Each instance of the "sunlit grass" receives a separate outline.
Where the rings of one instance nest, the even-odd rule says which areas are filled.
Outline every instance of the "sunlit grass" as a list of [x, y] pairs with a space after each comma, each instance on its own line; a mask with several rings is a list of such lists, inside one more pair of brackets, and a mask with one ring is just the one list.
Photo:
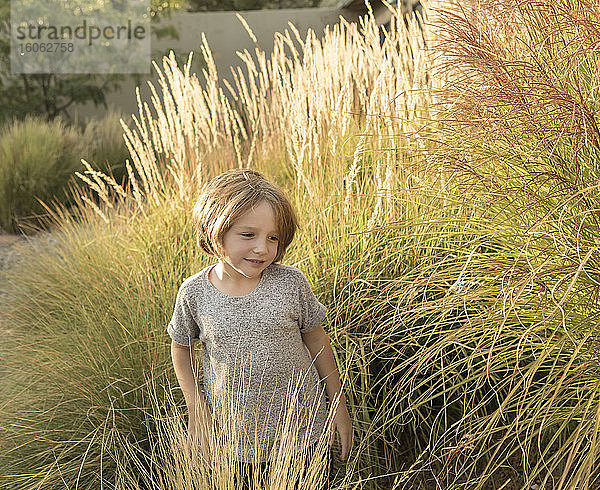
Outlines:
[[[201, 184], [224, 169], [240, 166], [257, 168], [287, 190], [299, 212], [301, 227], [285, 261], [302, 268], [328, 312], [325, 327], [331, 339], [355, 425], [355, 446], [346, 465], [337, 464], [336, 488], [568, 488], [596, 488], [597, 478], [599, 411], [597, 353], [597, 148], [593, 127], [598, 82], [593, 37], [600, 14], [592, 3], [571, 1], [567, 10], [550, 2], [505, 2], [507, 9], [450, 11], [435, 19], [445, 36], [436, 61], [428, 50], [436, 41], [428, 27], [422, 37], [416, 21], [393, 23], [389, 37], [380, 43], [380, 32], [371, 18], [359, 29], [344, 22], [319, 43], [309, 36], [295, 59], [291, 48], [294, 30], [277, 37], [272, 58], [259, 51], [242, 55], [251, 75], [231, 88], [239, 103], [233, 108], [222, 93], [207, 44], [202, 47], [210, 68], [204, 75], [206, 87], [167, 57], [160, 69], [161, 81], [149, 106], [125, 132], [131, 154], [129, 173], [133, 187], [123, 189], [88, 171], [84, 176], [96, 184], [97, 206], [82, 188], [81, 216], [74, 220], [57, 214], [56, 245], [23, 252], [25, 259], [7, 274], [11, 286], [3, 322], [0, 439], [11, 450], [0, 454], [0, 475], [27, 488], [99, 487], [100, 477], [107, 488], [231, 488], [231, 446], [215, 440], [216, 471], [209, 473], [183, 452], [184, 406], [174, 380], [165, 330], [180, 282], [210, 262], [195, 247], [189, 213]], [[277, 464], [266, 488], [292, 488], [303, 463], [291, 464], [288, 452]], [[322, 467], [317, 457], [310, 478], [318, 478]]]

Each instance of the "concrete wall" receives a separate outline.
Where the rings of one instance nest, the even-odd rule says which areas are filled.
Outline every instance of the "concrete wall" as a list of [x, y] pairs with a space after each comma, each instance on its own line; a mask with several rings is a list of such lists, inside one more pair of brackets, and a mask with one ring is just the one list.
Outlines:
[[[212, 53], [220, 78], [226, 78], [235, 87], [229, 66], [245, 66], [235, 52], [247, 49], [250, 53], [254, 53], [255, 45], [243, 25], [233, 12], [206, 12], [202, 13], [178, 13], [161, 23], [173, 25], [178, 31], [179, 39], [152, 39], [153, 58], [158, 59], [172, 49], [179, 53], [180, 67], [185, 62], [190, 51], [194, 51], [195, 62], [192, 67], [192, 71], [200, 72], [199, 79], [203, 81], [200, 62], [201, 58], [202, 33], [204, 33]], [[288, 26], [288, 20], [298, 29], [301, 37], [305, 38], [309, 28], [313, 30], [318, 38], [322, 38], [325, 26], [339, 23], [340, 15], [350, 22], [358, 20], [358, 13], [343, 9], [331, 8], [306, 8], [300, 9], [260, 10], [238, 12], [246, 21], [256, 37], [260, 48], [266, 52], [267, 58], [272, 53], [275, 33], [289, 31], [292, 39], [296, 39]], [[129, 76], [127, 81], [122, 83], [119, 91], [108, 94], [107, 103], [123, 115], [137, 114], [137, 104], [135, 98], [135, 88], [138, 83]], [[95, 108], [92, 103], [71, 110], [72, 115], [77, 114], [79, 118], [102, 117], [106, 110], [101, 107]], [[150, 101], [150, 93], [145, 80], [157, 81], [153, 68], [151, 75], [141, 75], [140, 91], [143, 100]], [[223, 85], [224, 93], [230, 93]]]

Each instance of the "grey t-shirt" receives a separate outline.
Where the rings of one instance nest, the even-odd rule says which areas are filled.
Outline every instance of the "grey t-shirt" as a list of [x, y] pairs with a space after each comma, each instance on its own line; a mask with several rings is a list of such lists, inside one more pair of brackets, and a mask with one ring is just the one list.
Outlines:
[[[294, 266], [272, 263], [264, 271], [256, 288], [245, 296], [230, 296], [218, 290], [208, 279], [208, 272], [215, 264], [207, 267], [184, 280], [178, 292], [173, 315], [166, 331], [174, 341], [183, 345], [190, 345], [198, 341], [202, 341], [205, 396], [212, 413], [226, 434], [233, 434], [232, 445], [239, 461], [265, 461], [271, 458], [270, 450], [276, 447], [282, 433], [297, 434], [297, 448], [308, 438], [308, 444], [315, 443], [324, 430], [327, 416], [324, 385], [302, 340], [301, 332], [307, 332], [321, 325], [327, 308], [316, 299], [304, 274]], [[260, 450], [255, 454], [255, 445]]]

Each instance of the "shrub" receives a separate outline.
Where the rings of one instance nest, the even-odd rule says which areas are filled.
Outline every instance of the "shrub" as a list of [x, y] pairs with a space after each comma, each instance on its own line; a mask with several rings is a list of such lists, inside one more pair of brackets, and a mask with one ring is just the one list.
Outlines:
[[[270, 64], [257, 52], [258, 64], [245, 52], [250, 80], [236, 80], [238, 103], [234, 110], [222, 95], [208, 46], [204, 46], [209, 64], [206, 89], [171, 57], [164, 60], [156, 112], [140, 110], [139, 125], [125, 133], [138, 177], [117, 208], [108, 200], [95, 208], [102, 221], [82, 206], [81, 224], [60, 221], [61, 243], [47, 250], [35, 250], [9, 274], [12, 286], [3, 310], [12, 323], [0, 392], [2, 398], [0, 434], [9, 450], [0, 454], [5, 481], [32, 486], [94, 485], [99, 475], [110, 484], [144, 488], [154, 486], [155, 451], [162, 414], [148, 416], [152, 394], [144, 373], [154, 373], [161, 384], [170, 365], [165, 327], [178, 283], [203, 264], [195, 248], [188, 215], [199, 185], [214, 174], [234, 166], [252, 166], [282, 181], [298, 208], [302, 227], [287, 259], [302, 266], [330, 311], [327, 327], [340, 365], [357, 436], [343, 488], [596, 488], [598, 481], [600, 407], [597, 366], [597, 316], [596, 139], [591, 133], [598, 85], [593, 30], [599, 15], [588, 3], [569, 2], [569, 6], [527, 0], [503, 5], [512, 7], [446, 13], [446, 53], [453, 66], [440, 108], [442, 117], [421, 123], [432, 106], [432, 85], [442, 83], [428, 69], [413, 18], [400, 24], [381, 45], [373, 17], [363, 24], [363, 32], [343, 23], [321, 45], [308, 35], [301, 62], [286, 58], [283, 47], [294, 45], [290, 35], [278, 37]], [[28, 342], [33, 324], [45, 343]], [[569, 78], [556, 75], [566, 66]]]
[[93, 119], [88, 122], [83, 132], [83, 139], [87, 144], [86, 148], [81, 157], [90, 163], [94, 169], [113, 176], [117, 183], [124, 183], [127, 176], [127, 172], [125, 162], [129, 155], [123, 136], [123, 128], [120, 123], [121, 115], [113, 110], [109, 110], [102, 119]]
[[0, 134], [0, 228], [12, 232], [40, 226], [48, 211], [40, 202], [48, 204], [53, 201], [69, 208], [74, 202], [69, 186], [76, 183], [75, 172], [85, 170], [81, 158], [89, 162], [93, 169], [113, 176], [117, 182], [126, 185], [128, 179], [124, 161], [128, 158], [128, 151], [123, 138], [123, 129], [120, 123], [121, 116], [110, 110], [104, 118], [88, 122], [83, 131], [58, 119], [51, 121], [30, 116], [21, 121], [16, 121], [5, 127]]
[[45, 211], [39, 200], [50, 201], [53, 197], [67, 204], [70, 200], [64, 189], [75, 171], [83, 168], [79, 160], [85, 146], [81, 136], [76, 129], [67, 125], [58, 119], [50, 122], [34, 117], [27, 117], [22, 121], [16, 121], [3, 128], [0, 133], [0, 227], [6, 231], [16, 232], [22, 220], [26, 218], [37, 220]]

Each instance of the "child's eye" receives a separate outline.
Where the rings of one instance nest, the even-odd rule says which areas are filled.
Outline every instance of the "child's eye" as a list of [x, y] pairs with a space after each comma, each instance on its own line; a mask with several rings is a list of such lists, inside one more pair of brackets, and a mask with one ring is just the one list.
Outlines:
[[[251, 233], [247, 232], [248, 233], [241, 233], [241, 236], [246, 237], [248, 238], [253, 236], [255, 234]], [[280, 240], [277, 238], [279, 237], [274, 236], [271, 236], [270, 239], [276, 241]]]

